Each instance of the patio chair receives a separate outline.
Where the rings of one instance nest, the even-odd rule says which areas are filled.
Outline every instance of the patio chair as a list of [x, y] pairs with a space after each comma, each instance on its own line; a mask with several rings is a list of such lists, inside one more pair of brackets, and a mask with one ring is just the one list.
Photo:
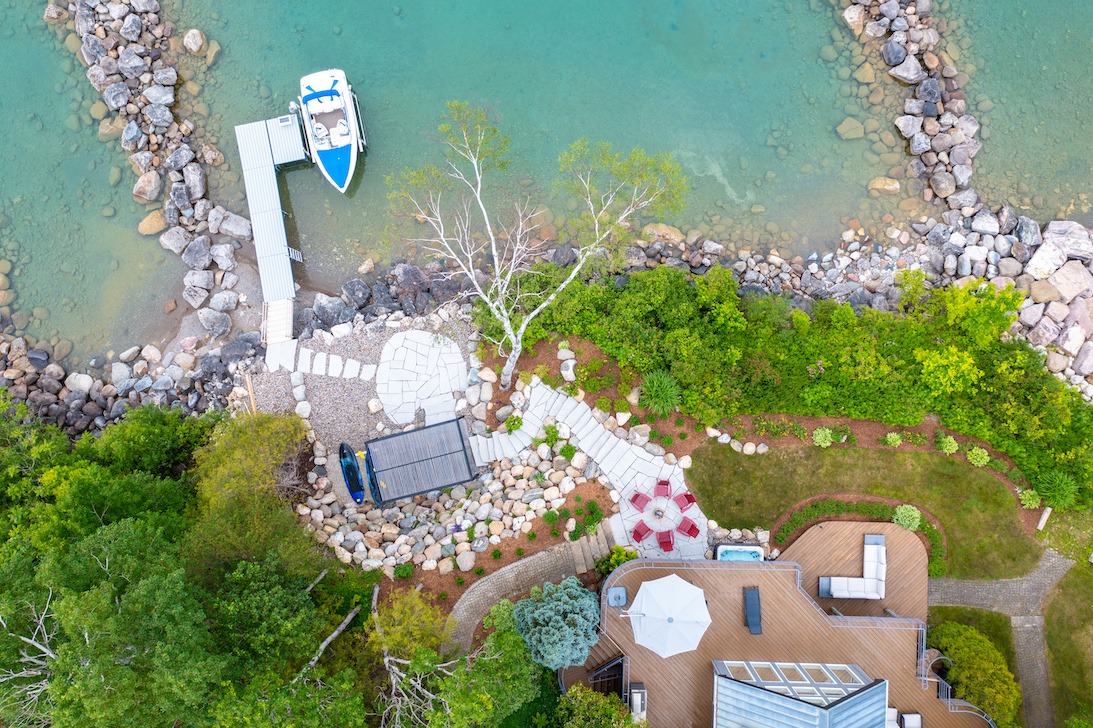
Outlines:
[[640, 543], [652, 533], [652, 529], [642, 520], [636, 525], [632, 531], [632, 537], [635, 543]]
[[758, 586], [744, 587], [745, 620], [751, 635], [762, 635], [762, 624], [760, 592]]
[[923, 724], [921, 714], [904, 714], [901, 716], [903, 728], [922, 728]]
[[669, 553], [674, 549], [674, 535], [672, 531], [661, 531], [657, 533], [657, 542], [662, 551]]
[[669, 481], [662, 479], [657, 481], [654, 492], [654, 497], [660, 498], [663, 497], [667, 498], [671, 496], [671, 485]]
[[700, 529], [696, 523], [688, 517], [684, 517], [676, 529], [682, 535], [692, 538], [697, 538], [700, 533]]
[[652, 498], [648, 495], [640, 492], [636, 492], [629, 499], [632, 505], [639, 511], [644, 511], [647, 505], [651, 502]]
[[686, 511], [696, 504], [696, 498], [689, 492], [684, 492], [672, 498], [679, 508], [681, 513]]

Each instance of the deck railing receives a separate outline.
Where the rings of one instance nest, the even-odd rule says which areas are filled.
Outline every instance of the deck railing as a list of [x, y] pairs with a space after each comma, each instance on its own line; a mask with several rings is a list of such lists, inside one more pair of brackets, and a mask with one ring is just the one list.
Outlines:
[[931, 671], [930, 676], [930, 680], [936, 680], [938, 685], [938, 698], [945, 703], [949, 712], [960, 713], [971, 713], [980, 717], [992, 728], [998, 728], [991, 717], [984, 711], [968, 701], [952, 697], [952, 690], [950, 685], [945, 680], [935, 673]]

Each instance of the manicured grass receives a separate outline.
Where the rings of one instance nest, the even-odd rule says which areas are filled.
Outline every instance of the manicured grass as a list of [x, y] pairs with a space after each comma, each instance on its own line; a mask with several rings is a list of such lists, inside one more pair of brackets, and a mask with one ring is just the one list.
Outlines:
[[1089, 691], [1093, 682], [1093, 566], [1083, 561], [1076, 564], [1062, 580], [1049, 599], [1044, 612], [1053, 702], [1057, 723], [1062, 726], [1062, 721], [1081, 710], [1093, 713], [1093, 694]]
[[972, 627], [983, 633], [1005, 657], [1010, 672], [1017, 676], [1016, 654], [1011, 623], [1008, 616], [988, 610], [974, 608], [940, 606], [928, 608], [928, 624], [932, 626], [946, 622], [955, 622]]
[[540, 694], [536, 699], [524, 705], [500, 724], [500, 728], [529, 728], [535, 725], [534, 719], [537, 714], [543, 714], [547, 716], [553, 716], [558, 702], [561, 697], [556, 673], [549, 670], [543, 669]]
[[1043, 544], [1072, 559], [1081, 562], [1088, 558], [1093, 547], [1093, 509], [1066, 511], [1053, 511], [1044, 530], [1037, 535]]
[[996, 479], [956, 458], [928, 452], [902, 452], [857, 448], [776, 447], [764, 455], [745, 456], [724, 445], [705, 443], [693, 453], [694, 463], [686, 478], [704, 512], [725, 527], [769, 527], [796, 502], [824, 494], [856, 493], [891, 497], [920, 506], [938, 518], [948, 538], [948, 574], [955, 578], [1007, 578], [1025, 575], [1037, 565], [1042, 547], [1022, 530], [1015, 499]]

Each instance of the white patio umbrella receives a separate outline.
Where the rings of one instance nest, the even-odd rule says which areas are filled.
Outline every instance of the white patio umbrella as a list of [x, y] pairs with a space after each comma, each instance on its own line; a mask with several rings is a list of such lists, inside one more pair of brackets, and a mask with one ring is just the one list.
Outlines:
[[673, 574], [662, 578], [643, 583], [630, 609], [625, 615], [631, 619], [636, 643], [644, 646], [663, 657], [667, 657], [696, 649], [711, 621], [703, 590]]

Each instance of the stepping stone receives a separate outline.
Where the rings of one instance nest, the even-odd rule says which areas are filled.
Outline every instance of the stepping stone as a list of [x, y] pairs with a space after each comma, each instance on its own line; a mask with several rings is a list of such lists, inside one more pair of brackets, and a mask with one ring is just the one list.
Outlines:
[[306, 374], [312, 372], [312, 359], [314, 352], [308, 348], [300, 347], [299, 360], [295, 370]]
[[326, 375], [327, 355], [325, 352], [320, 352], [315, 355], [313, 362], [312, 370], [313, 374]]
[[[368, 381], [372, 379], [376, 375], [377, 369], [376, 365], [362, 365], [360, 375], [360, 379]], [[381, 381], [377, 376], [377, 384]]]
[[331, 354], [328, 358], [328, 370], [327, 372], [328, 376], [339, 377], [342, 375], [343, 361], [339, 355]]
[[356, 378], [360, 375], [361, 366], [360, 362], [354, 359], [346, 359], [342, 374], [343, 378], [350, 379]]

